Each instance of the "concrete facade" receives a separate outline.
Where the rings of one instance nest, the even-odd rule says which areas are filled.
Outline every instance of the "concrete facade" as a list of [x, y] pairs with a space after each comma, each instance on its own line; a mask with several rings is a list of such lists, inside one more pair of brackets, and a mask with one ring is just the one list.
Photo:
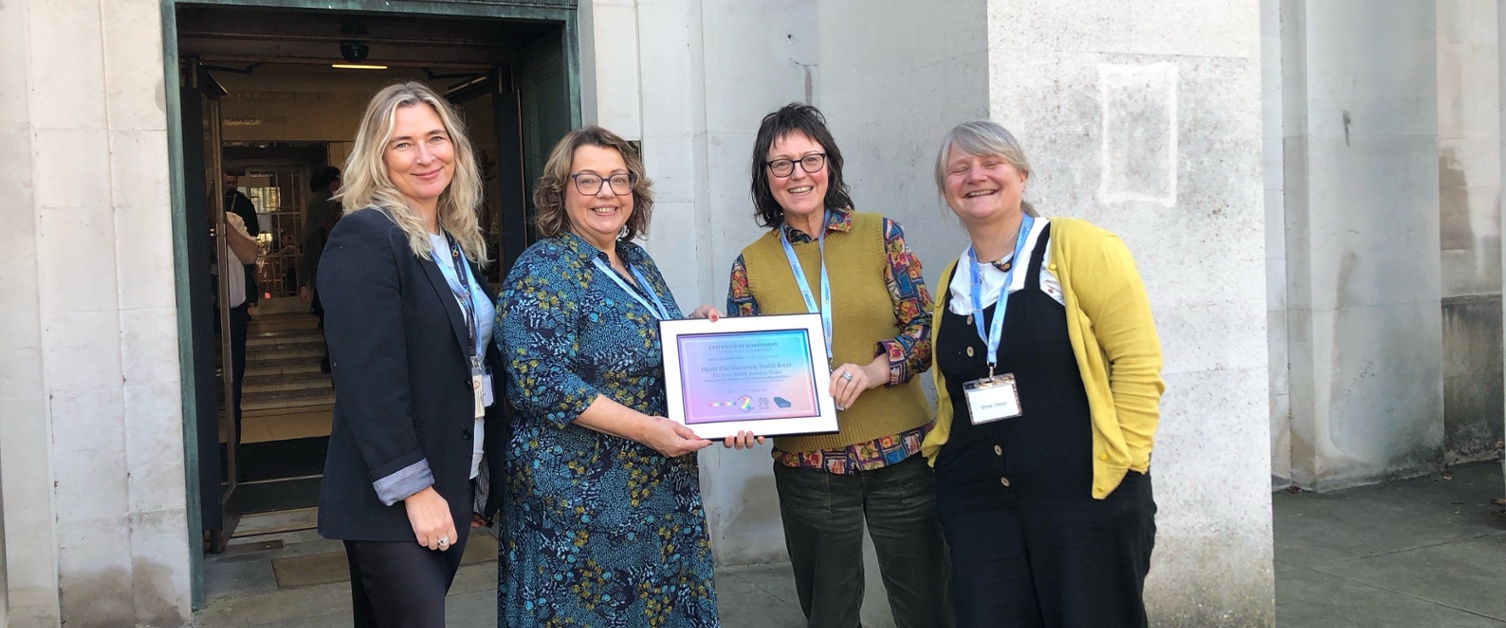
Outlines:
[[[724, 303], [729, 263], [757, 235], [748, 190], [750, 151], [761, 115], [794, 100], [823, 108], [844, 151], [857, 206], [899, 219], [936, 289], [940, 271], [965, 246], [965, 234], [936, 198], [931, 169], [940, 135], [955, 122], [989, 115], [1018, 134], [1035, 167], [1026, 196], [1048, 215], [1084, 217], [1120, 235], [1135, 255], [1155, 308], [1168, 386], [1156, 451], [1159, 541], [1146, 598], [1159, 625], [1270, 625], [1272, 617], [1269, 481], [1326, 489], [1418, 474], [1445, 464], [1489, 456], [1502, 432], [1501, 193], [1506, 103], [1501, 97], [1506, 14], [1491, 0], [1265, 0], [1235, 9], [1211, 0], [1118, 2], [826, 0], [586, 0], [579, 4], [582, 117], [640, 141], [659, 202], [646, 242], [683, 307]], [[9, 228], [0, 233], [0, 417], [0, 625], [179, 624], [189, 616], [192, 536], [185, 493], [160, 1], [156, 0], [0, 1], [0, 123], [0, 212]], [[785, 554], [767, 447], [747, 453], [708, 449], [701, 458], [707, 516], [719, 565], [775, 562]], [[870, 563], [865, 622], [889, 625], [877, 569]]]
[[[1501, 323], [1501, 58], [1498, 2], [1469, 0], [1365, 3], [1264, 0], [1262, 6], [1265, 191], [1273, 484], [1323, 490], [1422, 474], [1445, 465], [1495, 457], [1503, 429]], [[1339, 24], [1366, 26], [1339, 33]]]
[[0, 441], [4, 442], [3, 468], [9, 621], [14, 625], [175, 625], [189, 617], [190, 572], [178, 361], [160, 7], [156, 0], [124, 0], [105, 2], [8, 2], [2, 7], [6, 62], [0, 72], [0, 121], [6, 174], [0, 181], [7, 223], [0, 266], [8, 298], [0, 325], [0, 351], [6, 358], [0, 385]]

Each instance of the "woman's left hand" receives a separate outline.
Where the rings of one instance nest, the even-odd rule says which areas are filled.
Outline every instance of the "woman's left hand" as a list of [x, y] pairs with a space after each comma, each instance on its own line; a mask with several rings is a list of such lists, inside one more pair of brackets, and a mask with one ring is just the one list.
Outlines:
[[710, 305], [699, 305], [690, 313], [690, 318], [707, 318], [714, 322], [725, 315], [715, 307]]
[[887, 356], [880, 355], [872, 362], [864, 366], [848, 363], [841, 364], [831, 374], [830, 392], [839, 410], [850, 408], [856, 401], [863, 391], [881, 386], [889, 381]]

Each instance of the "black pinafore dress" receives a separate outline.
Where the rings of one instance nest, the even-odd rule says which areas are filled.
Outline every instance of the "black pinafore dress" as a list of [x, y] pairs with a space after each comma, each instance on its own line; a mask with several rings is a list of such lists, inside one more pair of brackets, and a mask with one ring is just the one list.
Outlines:
[[[1047, 223], [1030, 255], [1024, 289], [1009, 296], [995, 372], [1015, 374], [1022, 416], [973, 426], [964, 394], [964, 383], [988, 376], [985, 341], [979, 337], [971, 318], [950, 312], [950, 290], [944, 292], [934, 365], [942, 371], [953, 408], [950, 437], [937, 456], [938, 511], [950, 546], [958, 627], [1146, 627], [1142, 593], [1154, 539], [1154, 504], [1149, 476], [1131, 471], [1105, 500], [1093, 499], [1092, 428], [1087, 396], [1068, 334], [1064, 307], [1041, 289], [1039, 277], [1051, 234]], [[984, 309], [985, 323], [991, 322], [997, 305]]]

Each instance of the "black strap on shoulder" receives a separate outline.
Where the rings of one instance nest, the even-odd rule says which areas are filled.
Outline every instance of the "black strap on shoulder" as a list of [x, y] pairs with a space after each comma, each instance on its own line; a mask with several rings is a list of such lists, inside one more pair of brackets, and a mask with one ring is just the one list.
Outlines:
[[1045, 253], [1049, 246], [1051, 224], [1048, 222], [1043, 228], [1031, 256], [1028, 268], [1025, 289], [1030, 290], [1040, 290], [1039, 279]]

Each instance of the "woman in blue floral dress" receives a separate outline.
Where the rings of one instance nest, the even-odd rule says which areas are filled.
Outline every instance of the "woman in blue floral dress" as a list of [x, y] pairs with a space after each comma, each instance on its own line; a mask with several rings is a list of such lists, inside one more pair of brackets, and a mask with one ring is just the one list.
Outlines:
[[668, 418], [656, 320], [682, 316], [652, 258], [630, 240], [647, 228], [652, 201], [640, 158], [623, 139], [596, 126], [568, 133], [552, 151], [535, 193], [540, 240], [523, 252], [507, 276], [497, 309], [498, 340], [507, 372], [507, 397], [516, 410], [509, 436], [500, 563], [499, 620], [501, 626], [689, 627], [718, 626], [709, 543], [700, 496], [696, 451], [710, 444]]

